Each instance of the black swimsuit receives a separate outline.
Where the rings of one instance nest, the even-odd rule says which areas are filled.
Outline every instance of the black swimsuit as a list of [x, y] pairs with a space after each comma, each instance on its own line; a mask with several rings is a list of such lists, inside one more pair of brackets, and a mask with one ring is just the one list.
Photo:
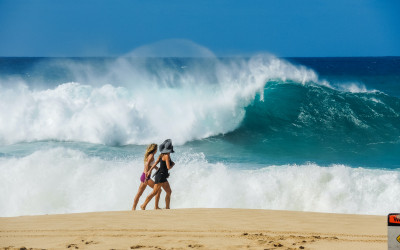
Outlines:
[[161, 159], [160, 163], [160, 167], [156, 174], [155, 175], [154, 180], [155, 184], [166, 182], [167, 182], [167, 177], [168, 179], [169, 175], [166, 162]]

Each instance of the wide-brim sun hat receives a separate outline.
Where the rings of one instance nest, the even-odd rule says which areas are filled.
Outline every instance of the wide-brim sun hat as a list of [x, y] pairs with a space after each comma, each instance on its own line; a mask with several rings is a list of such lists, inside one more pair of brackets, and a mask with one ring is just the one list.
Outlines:
[[170, 139], [165, 140], [161, 145], [160, 143], [159, 149], [160, 153], [174, 153], [172, 142], [172, 140]]

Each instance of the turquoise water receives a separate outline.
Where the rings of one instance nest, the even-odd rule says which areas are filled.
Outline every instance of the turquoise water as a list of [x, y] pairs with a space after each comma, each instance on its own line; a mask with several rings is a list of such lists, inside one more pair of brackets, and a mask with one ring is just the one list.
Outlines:
[[206, 58], [202, 59], [160, 58], [0, 58], [0, 216], [130, 209], [143, 167], [143, 154], [147, 144], [171, 138], [177, 151], [172, 157], [177, 164], [171, 172], [170, 182], [174, 191], [172, 204], [174, 208], [195, 207], [234, 207], [369, 214], [382, 214], [399, 210], [400, 204], [394, 197], [400, 190], [400, 58], [278, 58], [266, 55], [258, 55], [248, 58]]

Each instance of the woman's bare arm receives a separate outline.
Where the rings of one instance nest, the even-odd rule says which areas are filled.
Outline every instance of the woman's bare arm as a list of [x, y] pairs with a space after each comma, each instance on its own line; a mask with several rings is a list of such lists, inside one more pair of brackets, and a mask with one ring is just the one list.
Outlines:
[[173, 164], [175, 163], [171, 164], [170, 163], [171, 160], [169, 155], [166, 155], [167, 157], [166, 163], [168, 171], [169, 170], [175, 165]]
[[162, 155], [160, 155], [157, 160], [153, 165], [147, 172], [147, 176], [150, 176], [151, 175], [151, 171], [155, 168], [157, 169], [156, 165], [160, 162], [161, 156]]
[[149, 172], [148, 171], [150, 167], [150, 165], [154, 157], [153, 153], [152, 155], [151, 153], [147, 158], [147, 160], [145, 168], [145, 172]]

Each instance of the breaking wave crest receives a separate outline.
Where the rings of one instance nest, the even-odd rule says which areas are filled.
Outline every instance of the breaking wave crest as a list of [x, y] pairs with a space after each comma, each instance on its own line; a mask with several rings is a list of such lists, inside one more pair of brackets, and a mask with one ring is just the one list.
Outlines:
[[81, 141], [111, 145], [144, 144], [154, 141], [159, 141], [166, 137], [173, 138], [176, 143], [181, 144], [193, 140], [230, 132], [239, 127], [245, 115], [245, 108], [255, 100], [257, 93], [264, 100], [264, 87], [270, 79], [290, 80], [303, 84], [307, 82], [318, 82], [317, 76], [313, 71], [301, 66], [296, 66], [271, 56], [260, 55], [247, 59], [225, 59], [208, 58], [195, 60], [171, 59], [120, 58], [99, 67], [89, 64], [66, 61], [55, 63], [74, 76], [75, 82], [60, 83], [50, 87], [42, 87], [35, 88], [25, 82], [14, 79], [13, 88], [8, 84], [0, 84], [0, 143], [9, 144], [23, 141], [54, 140]]

